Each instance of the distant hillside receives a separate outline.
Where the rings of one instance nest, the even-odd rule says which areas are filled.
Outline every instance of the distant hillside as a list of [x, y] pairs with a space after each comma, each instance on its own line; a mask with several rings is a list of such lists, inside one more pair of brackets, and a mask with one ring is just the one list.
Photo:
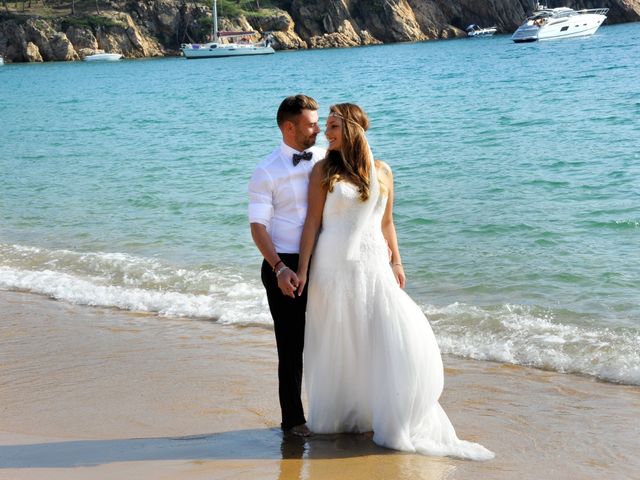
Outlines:
[[[512, 33], [532, 9], [530, 0], [218, 0], [220, 29], [242, 29], [272, 32], [277, 49], [344, 47], [383, 43], [463, 37], [466, 25], [474, 23], [485, 26], [496, 25], [500, 33]], [[28, 62], [77, 60], [98, 50], [121, 53], [128, 57], [177, 55], [181, 43], [208, 41], [211, 28], [211, 2], [176, 0], [36, 0], [14, 2], [3, 0], [0, 10], [0, 53], [7, 62]], [[568, 0], [564, 2], [548, 2], [550, 6], [568, 6], [576, 9], [606, 7], [610, 8], [607, 24], [640, 21], [640, 0]]]

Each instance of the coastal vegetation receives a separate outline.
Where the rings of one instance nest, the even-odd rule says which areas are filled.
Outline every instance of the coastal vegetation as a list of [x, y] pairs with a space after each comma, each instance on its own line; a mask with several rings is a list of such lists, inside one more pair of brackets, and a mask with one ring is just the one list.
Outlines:
[[113, 19], [113, 18], [101, 16], [99, 14], [93, 15], [88, 14], [84, 15], [76, 15], [65, 18], [62, 22], [62, 27], [66, 30], [69, 26], [80, 27], [89, 27], [93, 29], [104, 27], [102, 28], [119, 27], [124, 27], [124, 24]]
[[[2, 0], [2, 7], [4, 14], [40, 16], [46, 18], [65, 16], [86, 16], [91, 12], [97, 16], [101, 16], [101, 11], [112, 10], [116, 9], [125, 11], [130, 1], [72, 0]], [[218, 0], [218, 11], [221, 16], [235, 17], [246, 15], [266, 14], [270, 10], [277, 8], [286, 8], [292, 1], [280, 0]], [[178, 3], [189, 3], [201, 5], [210, 9], [211, 1], [203, 0], [195, 0], [190, 2], [183, 1]]]

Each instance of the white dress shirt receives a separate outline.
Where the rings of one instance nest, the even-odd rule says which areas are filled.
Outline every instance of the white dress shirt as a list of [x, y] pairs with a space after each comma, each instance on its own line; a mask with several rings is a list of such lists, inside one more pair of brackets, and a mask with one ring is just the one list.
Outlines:
[[307, 195], [310, 174], [314, 164], [325, 156], [325, 150], [318, 147], [311, 147], [305, 151], [313, 153], [312, 159], [307, 161], [303, 160], [294, 167], [292, 159], [294, 153], [298, 154], [302, 153], [283, 143], [269, 155], [256, 167], [249, 184], [249, 223], [259, 223], [265, 225], [274, 245], [276, 252], [281, 253], [299, 253], [300, 240], [307, 211], [308, 201]]

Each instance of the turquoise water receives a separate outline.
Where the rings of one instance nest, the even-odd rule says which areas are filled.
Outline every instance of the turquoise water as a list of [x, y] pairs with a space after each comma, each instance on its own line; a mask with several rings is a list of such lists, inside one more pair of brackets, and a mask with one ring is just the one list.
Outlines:
[[5, 65], [0, 71], [0, 288], [29, 291], [80, 304], [108, 306], [182, 317], [187, 321], [205, 318], [228, 324], [271, 324], [258, 274], [260, 259], [248, 232], [246, 186], [255, 164], [280, 143], [274, 114], [283, 96], [304, 91], [322, 103], [322, 122], [331, 103], [351, 101], [361, 104], [371, 117], [370, 141], [375, 155], [391, 164], [396, 178], [396, 222], [411, 294], [429, 316], [443, 351], [459, 355], [592, 375], [611, 381], [640, 384], [640, 56], [640, 24], [603, 27], [591, 38], [514, 45], [507, 36], [358, 48], [278, 53], [267, 57], [189, 61], [179, 58], [98, 63], [52, 63], [37, 65]]

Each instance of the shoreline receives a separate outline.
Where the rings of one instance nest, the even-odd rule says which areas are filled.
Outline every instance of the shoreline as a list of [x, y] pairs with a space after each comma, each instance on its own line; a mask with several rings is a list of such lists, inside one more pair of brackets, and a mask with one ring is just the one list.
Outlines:
[[[171, 30], [176, 23], [167, 23], [168, 16], [150, 9], [140, 18], [141, 13], [122, 8], [97, 12], [92, 9], [74, 14], [44, 14], [29, 7], [28, 11], [13, 8], [0, 13], [0, 34], [4, 33], [7, 43], [0, 52], [6, 64], [22, 64], [59, 62], [70, 63], [83, 61], [86, 56], [103, 51], [107, 53], [121, 53], [125, 60], [181, 57], [180, 43], [208, 43], [208, 37], [195, 42], [188, 37], [177, 43], [172, 39], [179, 37], [178, 30], [170, 34], [171, 41], [167, 40], [166, 31], [159, 31], [158, 26]], [[275, 51], [280, 52], [291, 52], [308, 50], [347, 49], [386, 45], [469, 39], [465, 26], [478, 21], [471, 17], [461, 24], [459, 18], [449, 18], [444, 21], [428, 20], [422, 25], [406, 21], [397, 15], [377, 19], [377, 14], [372, 14], [372, 21], [381, 20], [396, 24], [398, 33], [390, 33], [387, 29], [378, 30], [373, 36], [366, 25], [358, 25], [358, 18], [347, 11], [332, 21], [348, 23], [353, 31], [346, 33], [316, 25], [314, 14], [298, 12], [299, 19], [294, 22], [290, 12], [276, 8], [265, 18], [251, 16], [249, 11], [226, 19], [227, 24], [239, 29], [253, 22], [257, 27], [250, 27], [261, 35], [270, 32], [275, 35]], [[486, 24], [500, 25], [497, 37], [511, 35], [524, 20], [523, 13], [516, 8], [508, 8]], [[640, 13], [632, 9], [607, 20], [605, 26], [639, 23]], [[191, 13], [193, 19], [205, 17], [202, 10], [196, 8]], [[296, 30], [297, 21], [308, 30], [301, 36]], [[25, 23], [30, 25], [27, 29], [22, 28]], [[177, 15], [177, 11], [171, 11], [171, 15]], [[201, 28], [191, 24], [190, 28]], [[441, 12], [444, 17], [449, 12]], [[155, 25], [149, 30], [149, 24]]]
[[215, 323], [72, 305], [27, 293], [0, 291], [0, 334], [4, 345], [0, 360], [3, 376], [0, 391], [3, 414], [0, 421], [0, 479], [61, 478], [175, 478], [328, 479], [343, 478], [492, 479], [631, 478], [640, 468], [637, 416], [640, 411], [640, 387], [605, 383], [590, 378], [522, 367], [445, 356], [445, 391], [440, 401], [461, 438], [479, 442], [496, 453], [496, 459], [483, 463], [408, 454], [382, 449], [360, 435], [315, 436], [308, 440], [283, 438], [278, 426], [275, 340], [266, 328], [221, 326]]

